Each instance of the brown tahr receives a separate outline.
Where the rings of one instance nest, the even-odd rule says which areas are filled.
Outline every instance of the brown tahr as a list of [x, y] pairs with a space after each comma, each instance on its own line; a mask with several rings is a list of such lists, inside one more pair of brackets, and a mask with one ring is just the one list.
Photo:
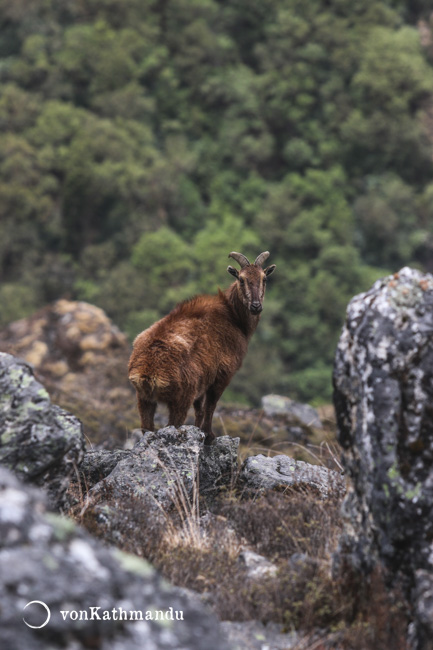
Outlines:
[[158, 402], [166, 403], [169, 411], [169, 424], [178, 427], [184, 423], [190, 406], [195, 406], [195, 424], [206, 434], [205, 443], [210, 445], [215, 437], [212, 431], [212, 418], [217, 403], [235, 373], [241, 365], [247, 351], [248, 343], [258, 324], [262, 310], [267, 278], [276, 269], [275, 264], [263, 269], [262, 266], [270, 252], [262, 252], [252, 265], [241, 253], [231, 252], [229, 256], [236, 260], [241, 267], [239, 271], [230, 265], [227, 270], [237, 280], [224, 291], [218, 290], [218, 295], [200, 295], [179, 304], [166, 316], [138, 335], [134, 342], [133, 349], [129, 363], [129, 378], [136, 390], [142, 430], [154, 430], [154, 416]]

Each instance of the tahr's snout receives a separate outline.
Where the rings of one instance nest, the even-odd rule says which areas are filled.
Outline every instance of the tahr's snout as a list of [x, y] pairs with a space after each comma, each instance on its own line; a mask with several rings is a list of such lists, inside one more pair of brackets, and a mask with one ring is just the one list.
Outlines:
[[263, 309], [262, 305], [259, 301], [255, 301], [251, 303], [250, 310], [252, 314], [257, 314], [261, 313], [262, 309]]

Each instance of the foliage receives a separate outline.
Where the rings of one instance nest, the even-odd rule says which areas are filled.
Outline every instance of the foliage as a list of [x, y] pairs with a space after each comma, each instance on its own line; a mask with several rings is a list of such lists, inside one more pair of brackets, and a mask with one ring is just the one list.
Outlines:
[[312, 1], [288, 0], [163, 0], [69, 0], [59, 3], [36, 0], [29, 4], [0, 0], [0, 286], [2, 326], [61, 295], [91, 301], [101, 306], [132, 337], [182, 299], [227, 285], [226, 263], [229, 251], [238, 249], [251, 257], [268, 248], [278, 269], [269, 286], [265, 311], [244, 370], [230, 386], [230, 398], [256, 403], [263, 392], [283, 391], [298, 399], [329, 400], [333, 353], [348, 300], [382, 274], [410, 263], [432, 270], [432, 148], [433, 74], [430, 48], [422, 48], [416, 25], [421, 17], [427, 30], [428, 2], [399, 0]]

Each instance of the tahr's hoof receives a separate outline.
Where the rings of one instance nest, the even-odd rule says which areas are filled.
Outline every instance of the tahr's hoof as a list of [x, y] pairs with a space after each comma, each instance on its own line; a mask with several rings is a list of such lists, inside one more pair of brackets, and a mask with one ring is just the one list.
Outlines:
[[211, 445], [212, 445], [215, 439], [215, 434], [211, 433], [209, 434], [207, 434], [204, 441], [204, 445], [210, 446]]

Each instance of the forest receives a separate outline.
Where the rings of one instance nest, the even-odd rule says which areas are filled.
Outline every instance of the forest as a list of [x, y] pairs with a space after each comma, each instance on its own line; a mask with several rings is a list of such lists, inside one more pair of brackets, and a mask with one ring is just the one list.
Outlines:
[[278, 269], [269, 283], [262, 319], [244, 365], [227, 392], [225, 399], [255, 405], [265, 393], [277, 392], [317, 404], [330, 400], [332, 363], [347, 304], [352, 296], [369, 288], [376, 279], [407, 265], [433, 271], [433, 23], [430, 0], [64, 0], [0, 0], [0, 328], [61, 297], [87, 301], [101, 307], [131, 339], [182, 300], [200, 292], [212, 293], [231, 282], [226, 270], [230, 250], [240, 251], [250, 258], [267, 249]]

